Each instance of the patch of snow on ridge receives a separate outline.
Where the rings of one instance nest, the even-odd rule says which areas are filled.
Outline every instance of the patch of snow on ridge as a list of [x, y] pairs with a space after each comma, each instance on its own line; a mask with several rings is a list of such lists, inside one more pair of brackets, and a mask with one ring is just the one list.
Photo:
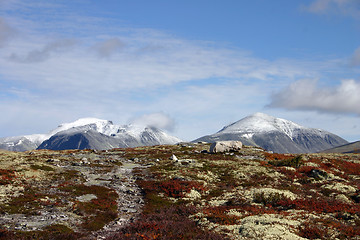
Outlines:
[[51, 135], [53, 135], [59, 132], [67, 130], [72, 128], [79, 127], [87, 125], [94, 124], [96, 127], [97, 128], [93, 130], [98, 130], [99, 132], [103, 132], [106, 126], [107, 125], [111, 124], [112, 126], [112, 122], [111, 121], [94, 118], [82, 118], [70, 123], [64, 123], [60, 125], [55, 129], [50, 132]]
[[241, 136], [248, 139], [251, 139], [254, 135], [254, 133], [246, 133]]
[[31, 135], [25, 135], [24, 137], [28, 139], [30, 141], [34, 143], [39, 144], [48, 139], [53, 135], [47, 134], [33, 134]]

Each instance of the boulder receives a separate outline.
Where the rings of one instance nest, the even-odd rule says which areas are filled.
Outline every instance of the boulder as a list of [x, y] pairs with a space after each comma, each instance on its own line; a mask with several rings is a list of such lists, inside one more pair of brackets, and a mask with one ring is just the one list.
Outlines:
[[219, 153], [228, 152], [239, 151], [242, 147], [243, 146], [241, 141], [217, 141], [213, 143], [212, 143], [209, 150], [212, 153]]

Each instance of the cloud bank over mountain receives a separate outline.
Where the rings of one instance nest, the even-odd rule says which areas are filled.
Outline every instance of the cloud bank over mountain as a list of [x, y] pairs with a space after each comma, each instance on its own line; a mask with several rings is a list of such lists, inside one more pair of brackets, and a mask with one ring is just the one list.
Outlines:
[[272, 96], [272, 101], [269, 106], [272, 107], [278, 107], [293, 110], [315, 110], [320, 112], [349, 113], [360, 115], [360, 108], [358, 107], [360, 102], [360, 82], [350, 79], [348, 80], [343, 80], [339, 86], [329, 87], [319, 86], [318, 81], [316, 80], [301, 80], [293, 83], [284, 89]]

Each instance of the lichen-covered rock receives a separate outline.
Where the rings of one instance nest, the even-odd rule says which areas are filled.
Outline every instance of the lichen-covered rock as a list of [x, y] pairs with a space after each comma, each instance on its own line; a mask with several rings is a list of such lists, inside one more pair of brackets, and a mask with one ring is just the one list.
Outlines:
[[212, 143], [209, 150], [212, 153], [220, 153], [225, 152], [238, 151], [242, 149], [242, 145], [243, 146], [241, 141], [218, 141], [213, 143]]

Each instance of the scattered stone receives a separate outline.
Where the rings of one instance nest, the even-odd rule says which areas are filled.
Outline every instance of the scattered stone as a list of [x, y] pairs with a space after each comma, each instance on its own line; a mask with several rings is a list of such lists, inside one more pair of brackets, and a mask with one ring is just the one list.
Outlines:
[[319, 169], [313, 169], [309, 172], [309, 176], [314, 178], [315, 179], [319, 180], [323, 180], [328, 178], [328, 176], [327, 172], [324, 171]]
[[170, 160], [177, 161], [178, 161], [178, 158], [173, 154], [170, 158]]
[[78, 201], [83, 202], [89, 202], [94, 199], [97, 199], [97, 196], [94, 194], [87, 194], [80, 196], [76, 198]]

